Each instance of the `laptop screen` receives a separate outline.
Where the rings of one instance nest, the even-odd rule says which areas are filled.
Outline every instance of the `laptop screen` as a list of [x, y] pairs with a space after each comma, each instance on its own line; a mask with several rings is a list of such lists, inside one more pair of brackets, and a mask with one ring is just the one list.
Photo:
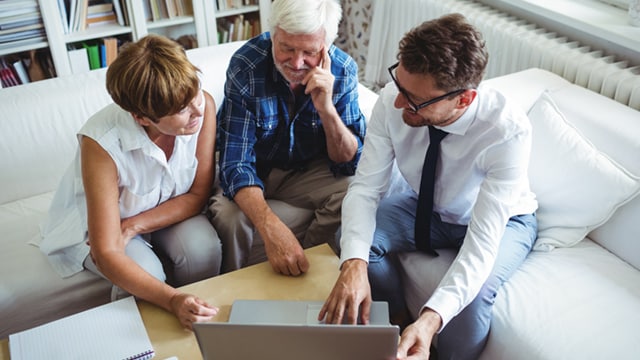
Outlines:
[[[312, 360], [395, 359], [399, 337], [399, 328], [389, 324], [386, 302], [375, 306], [382, 314], [382, 319], [386, 315], [387, 321], [381, 324], [374, 324], [373, 317], [370, 325], [333, 325], [317, 323], [317, 317], [322, 302], [254, 300], [233, 302], [229, 323], [194, 323], [194, 331], [204, 359], [271, 360], [297, 360], [301, 359]], [[376, 310], [372, 306], [372, 315]]]

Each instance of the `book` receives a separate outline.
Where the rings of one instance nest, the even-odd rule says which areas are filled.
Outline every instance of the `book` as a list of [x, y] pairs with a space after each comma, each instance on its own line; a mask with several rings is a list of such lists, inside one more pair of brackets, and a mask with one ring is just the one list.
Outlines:
[[113, 3], [109, 2], [106, 2], [102, 3], [92, 3], [88, 4], [87, 13], [88, 15], [99, 14], [109, 13], [113, 12]]
[[11, 360], [50, 359], [91, 359], [96, 360], [105, 359], [132, 359], [139, 360], [152, 358], [155, 354], [133, 296], [82, 312], [30, 329], [9, 336], [9, 347]]
[[67, 27], [70, 33], [74, 32], [75, 30], [74, 26], [75, 22], [76, 15], [75, 15], [77, 7], [78, 0], [70, 0], [68, 20], [69, 22]]
[[45, 32], [43, 24], [39, 22], [39, 24], [28, 25], [4, 30], [0, 30], [0, 43], [5, 43], [13, 41], [17, 41], [42, 36]]
[[[118, 0], [113, 0], [113, 4], [114, 12], [115, 12], [118, 24], [122, 26], [126, 26], [125, 18], [123, 12], [123, 8], [122, 3]], [[126, 6], [125, 9], [126, 11]]]
[[106, 62], [106, 66], [108, 66], [114, 61], [117, 56], [118, 52], [118, 42], [117, 38], [109, 37], [110, 38], [105, 38], [103, 39], [103, 43], [105, 48]]
[[149, 0], [152, 19], [154, 21], [160, 20], [162, 18], [161, 15], [159, 5], [157, 1], [155, 0]]
[[4, 35], [22, 32], [25, 32], [29, 30], [42, 29], [44, 28], [44, 24], [40, 21], [39, 23], [27, 25], [20, 26], [3, 30], [0, 30], [0, 35]]
[[99, 16], [91, 16], [86, 19], [87, 27], [98, 26], [106, 24], [113, 24], [117, 23], [117, 18], [115, 14], [116, 13], [111, 12], [111, 13], [105, 15]]
[[42, 22], [40, 12], [33, 13], [23, 14], [11, 16], [4, 16], [0, 15], [0, 30], [9, 29], [22, 26], [29, 25], [37, 24]]
[[61, 18], [62, 25], [64, 33], [67, 34], [69, 33], [69, 25], [68, 16], [67, 11], [68, 13], [67, 5], [64, 0], [58, 0], [58, 5], [59, 11]]
[[77, 73], [81, 73], [90, 71], [90, 69], [87, 51], [84, 47], [81, 48], [68, 50], [68, 55], [72, 73], [76, 74]]
[[106, 63], [106, 48], [104, 44], [104, 43], [98, 45], [99, 50], [100, 66], [101, 68], [107, 66]]
[[30, 79], [27, 72], [27, 69], [24, 64], [22, 60], [21, 59], [12, 63], [12, 66], [19, 79], [21, 83], [22, 84], [26, 84], [30, 82]]
[[10, 68], [6, 67], [3, 66], [0, 70], [0, 76], [4, 87], [8, 87], [20, 85], [20, 83], [15, 74]]
[[88, 5], [88, 1], [90, 0], [82, 0], [79, 14], [79, 22], [77, 30], [80, 31], [85, 30], [87, 29], [87, 25]]
[[39, 12], [39, 5], [37, 0], [24, 0], [20, 1], [2, 0], [0, 3], [0, 13], [2, 17], [6, 17], [11, 16], [23, 14], [34, 13]]
[[89, 65], [91, 70], [97, 69], [101, 68], [100, 61], [100, 59], [99, 48], [97, 44], [93, 44], [89, 45], [83, 43], [83, 46], [86, 50], [88, 55], [89, 61]]
[[174, 0], [165, 0], [165, 7], [167, 11], [167, 17], [169, 18], [173, 18], [178, 16], [178, 13], [176, 4]]

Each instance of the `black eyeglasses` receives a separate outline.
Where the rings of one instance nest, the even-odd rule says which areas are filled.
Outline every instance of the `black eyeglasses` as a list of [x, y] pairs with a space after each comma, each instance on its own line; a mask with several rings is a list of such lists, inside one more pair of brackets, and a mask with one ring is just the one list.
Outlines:
[[407, 101], [412, 112], [417, 112], [423, 108], [440, 101], [445, 99], [459, 94], [465, 91], [465, 89], [458, 89], [419, 104], [414, 103], [409, 95], [404, 88], [401, 87], [396, 78], [394, 74], [395, 69], [399, 66], [399, 62], [398, 62], [388, 68], [388, 71], [392, 79], [399, 91], [400, 91]]

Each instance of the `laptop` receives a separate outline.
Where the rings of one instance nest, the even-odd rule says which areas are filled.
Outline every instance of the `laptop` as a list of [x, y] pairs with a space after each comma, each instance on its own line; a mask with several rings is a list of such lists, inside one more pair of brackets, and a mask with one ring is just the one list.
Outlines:
[[370, 325], [342, 325], [326, 324], [316, 319], [323, 303], [319, 301], [255, 300], [236, 300], [233, 304], [228, 323], [194, 323], [193, 328], [204, 360], [225, 360], [229, 359], [246, 360], [262, 359], [295, 360], [312, 360], [395, 359], [399, 337], [399, 328], [389, 323], [387, 302], [372, 302]]

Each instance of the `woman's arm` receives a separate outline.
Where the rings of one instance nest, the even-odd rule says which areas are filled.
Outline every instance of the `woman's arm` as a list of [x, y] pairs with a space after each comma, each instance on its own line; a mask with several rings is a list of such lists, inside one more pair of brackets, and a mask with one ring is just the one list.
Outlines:
[[154, 303], [166, 309], [171, 311], [171, 298], [177, 295], [178, 291], [165, 284], [146, 272], [141, 267], [125, 254], [125, 247], [134, 234], [122, 232], [120, 224], [118, 178], [116, 165], [106, 151], [96, 142], [91, 138], [83, 137], [81, 143], [81, 160], [83, 183], [86, 195], [88, 229], [91, 257], [99, 270], [116, 285], [131, 293]]

